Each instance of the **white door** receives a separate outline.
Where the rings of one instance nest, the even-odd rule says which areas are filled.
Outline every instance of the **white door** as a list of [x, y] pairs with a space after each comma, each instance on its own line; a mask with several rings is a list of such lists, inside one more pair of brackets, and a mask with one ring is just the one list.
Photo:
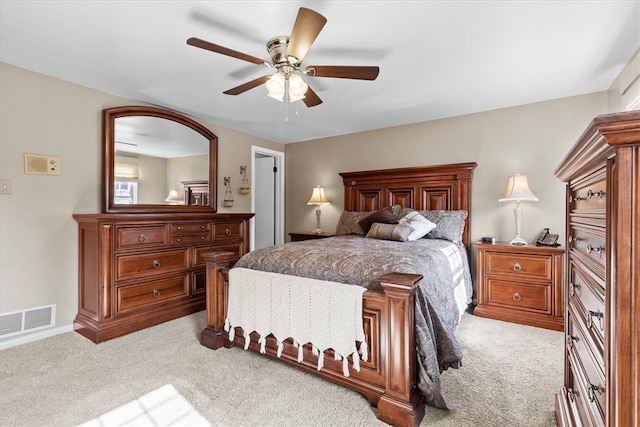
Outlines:
[[255, 214], [251, 224], [251, 250], [257, 249], [284, 242], [283, 232], [284, 228], [284, 168], [283, 153], [253, 146], [252, 151], [252, 210]]

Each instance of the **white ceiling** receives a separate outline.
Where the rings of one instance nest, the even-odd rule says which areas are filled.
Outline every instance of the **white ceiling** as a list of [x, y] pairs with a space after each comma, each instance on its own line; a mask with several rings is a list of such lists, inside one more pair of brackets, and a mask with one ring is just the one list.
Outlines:
[[[290, 143], [471, 113], [606, 90], [640, 45], [640, 1], [187, 1], [108, 1], [0, 0], [0, 61], [106, 92], [172, 109], [276, 142]], [[265, 44], [272, 36], [289, 35], [300, 5], [322, 13], [329, 20], [304, 59], [303, 65], [379, 65], [381, 73], [376, 81], [308, 77], [307, 81], [325, 103], [309, 109], [302, 102], [286, 105], [268, 97], [264, 85], [237, 96], [223, 95], [224, 91], [274, 70], [186, 45], [186, 40], [193, 36], [263, 59], [269, 59]]]

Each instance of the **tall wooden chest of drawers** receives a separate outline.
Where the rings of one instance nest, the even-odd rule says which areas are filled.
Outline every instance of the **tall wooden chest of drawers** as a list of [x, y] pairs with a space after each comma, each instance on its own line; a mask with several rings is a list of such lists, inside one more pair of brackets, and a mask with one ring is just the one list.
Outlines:
[[73, 216], [78, 223], [79, 237], [79, 281], [78, 310], [74, 325], [76, 331], [97, 343], [204, 309], [206, 288], [206, 263], [202, 256], [205, 252], [224, 251], [232, 252], [237, 259], [249, 250], [248, 221], [254, 214], [206, 214], [202, 213], [150, 214], [106, 214], [77, 214]]
[[567, 184], [567, 265], [565, 293], [565, 369], [564, 386], [556, 397], [556, 418], [560, 426], [638, 426], [640, 422], [639, 368], [640, 340], [640, 201], [640, 111], [597, 116], [557, 169], [555, 175]]

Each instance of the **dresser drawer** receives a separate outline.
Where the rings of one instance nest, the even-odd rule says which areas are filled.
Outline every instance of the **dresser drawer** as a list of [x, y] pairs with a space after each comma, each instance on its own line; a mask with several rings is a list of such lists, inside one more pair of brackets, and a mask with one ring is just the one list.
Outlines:
[[233, 256], [239, 258], [242, 253], [242, 242], [234, 242], [234, 243], [211, 245], [194, 247], [194, 266], [205, 266], [207, 262], [203, 259], [202, 254], [209, 252], [224, 251], [233, 252]]
[[486, 257], [486, 275], [495, 274], [508, 275], [513, 278], [521, 276], [525, 276], [529, 278], [536, 278], [548, 281], [552, 280], [552, 256], [524, 254], [514, 254], [491, 252], [487, 252]]
[[583, 403], [587, 410], [588, 416], [591, 420], [591, 425], [604, 425], [605, 411], [605, 398], [606, 400], [604, 379], [599, 373], [594, 361], [590, 358], [588, 354], [584, 354], [584, 357], [576, 352], [576, 347], [569, 348], [569, 359], [573, 369], [574, 379], [574, 384], [580, 392]]
[[185, 275], [154, 281], [150, 283], [136, 284], [116, 287], [116, 312], [120, 314], [131, 310], [148, 307], [152, 305], [159, 304], [171, 299], [178, 297], [183, 297], [188, 295], [188, 275]]
[[488, 292], [487, 299], [488, 297], [487, 305], [492, 306], [498, 306], [508, 308], [512, 308], [529, 310], [547, 314], [551, 314], [551, 285], [523, 284], [500, 279], [490, 278], [486, 279], [486, 288]]
[[211, 228], [211, 222], [178, 222], [176, 223], [170, 223], [169, 228], [171, 235], [188, 234], [193, 234], [206, 233], [210, 232]]
[[584, 225], [572, 223], [569, 232], [568, 239], [571, 247], [574, 252], [579, 252], [580, 257], [585, 259], [600, 276], [604, 279], [604, 271], [606, 262], [605, 229], [598, 227], [592, 227]]
[[170, 239], [171, 245], [190, 244], [196, 244], [205, 243], [210, 241], [210, 234], [209, 233], [205, 234], [180, 235], [172, 235]]
[[579, 372], [580, 368], [572, 357], [569, 355], [569, 364], [570, 368], [568, 385], [570, 386], [567, 391], [567, 399], [570, 403], [574, 418], [576, 422], [575, 426], [593, 426], [604, 427], [604, 419], [595, 417], [589, 406], [588, 398], [588, 394], [585, 387], [584, 379]]
[[569, 278], [568, 289], [569, 299], [568, 303], [580, 316], [587, 329], [600, 343], [604, 343], [605, 313], [604, 295], [603, 294], [604, 290], [591, 279], [579, 265], [572, 261], [569, 263]]
[[133, 226], [117, 227], [116, 232], [116, 249], [125, 249], [146, 247], [153, 246], [166, 246], [169, 241], [166, 224], [157, 224], [155, 225]]
[[604, 172], [603, 172], [593, 178], [598, 181], [596, 181], [580, 187], [572, 188], [571, 194], [569, 196], [570, 209], [575, 212], [586, 211], [606, 210], [606, 190], [607, 184], [604, 178]]
[[161, 251], [139, 254], [116, 255], [116, 280], [120, 280], [153, 274], [164, 274], [183, 270], [189, 268], [189, 247], [184, 249]]
[[590, 334], [585, 333], [585, 327], [582, 323], [578, 314], [570, 307], [567, 313], [567, 321], [566, 342], [568, 351], [572, 349], [583, 359], [590, 358], [594, 360], [599, 371], [599, 375], [604, 377], [604, 367], [603, 348], [600, 342], [594, 341]]
[[220, 224], [214, 224], [214, 240], [225, 239], [238, 239], [243, 237], [242, 232], [242, 227], [240, 223], [222, 223]]

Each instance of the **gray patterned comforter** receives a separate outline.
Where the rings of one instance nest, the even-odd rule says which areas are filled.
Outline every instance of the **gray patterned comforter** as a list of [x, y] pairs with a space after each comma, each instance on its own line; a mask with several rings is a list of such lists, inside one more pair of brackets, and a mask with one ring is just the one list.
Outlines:
[[416, 323], [416, 341], [419, 372], [419, 386], [429, 405], [443, 408], [447, 406], [440, 392], [440, 373], [449, 367], [458, 368], [462, 360], [462, 352], [454, 333], [460, 314], [454, 298], [454, 290], [463, 280], [468, 304], [472, 300], [472, 285], [466, 252], [463, 247], [444, 240], [423, 238], [410, 242], [398, 242], [348, 235], [283, 244], [256, 250], [244, 255], [234, 266], [362, 286], [372, 290], [382, 290], [375, 278], [391, 271], [405, 273], [420, 274], [424, 276], [418, 287], [415, 315]]

